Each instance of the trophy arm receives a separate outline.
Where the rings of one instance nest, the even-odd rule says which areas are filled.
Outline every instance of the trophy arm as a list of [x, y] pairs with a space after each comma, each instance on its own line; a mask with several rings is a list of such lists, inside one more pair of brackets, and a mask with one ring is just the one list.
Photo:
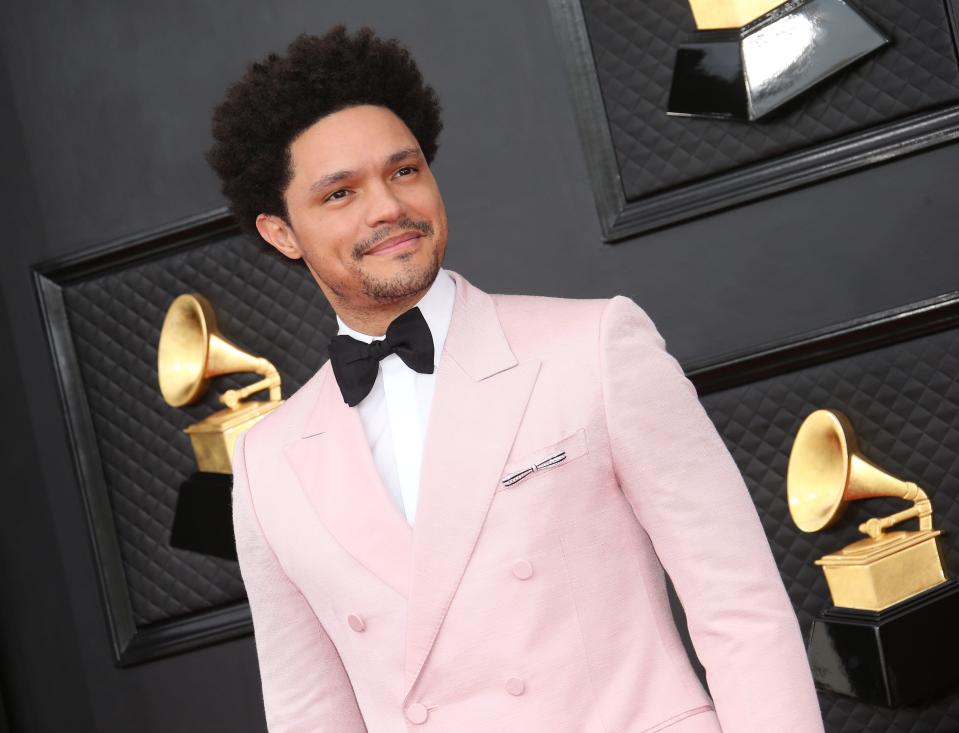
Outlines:
[[225, 392], [219, 397], [220, 401], [231, 409], [236, 409], [244, 398], [268, 388], [271, 401], [281, 401], [281, 379], [278, 372], [272, 363], [265, 359], [260, 358], [257, 367], [256, 372], [264, 376], [263, 379], [239, 389], [232, 389]]
[[932, 530], [932, 505], [926, 493], [914, 483], [906, 481], [909, 491], [903, 498], [913, 500], [914, 503], [912, 507], [883, 518], [871, 518], [859, 526], [859, 531], [877, 540], [886, 529], [906, 520], [918, 517], [920, 530]]

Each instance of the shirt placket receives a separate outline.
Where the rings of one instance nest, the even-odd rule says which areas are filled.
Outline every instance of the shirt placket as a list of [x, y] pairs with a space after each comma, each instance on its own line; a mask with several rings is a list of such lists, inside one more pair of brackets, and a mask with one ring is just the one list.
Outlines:
[[385, 398], [394, 454], [403, 502], [403, 509], [408, 522], [412, 525], [416, 512], [422, 453], [422, 435], [418, 417], [419, 411], [416, 396], [416, 373], [405, 365], [394, 353], [381, 360]]

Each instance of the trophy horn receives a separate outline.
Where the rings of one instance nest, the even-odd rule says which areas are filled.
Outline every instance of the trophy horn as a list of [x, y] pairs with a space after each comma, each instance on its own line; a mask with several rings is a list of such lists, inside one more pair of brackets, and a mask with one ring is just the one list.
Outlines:
[[818, 409], [806, 417], [797, 433], [790, 455], [787, 472], [787, 494], [790, 513], [796, 525], [805, 532], [815, 532], [835, 524], [850, 501], [879, 497], [897, 497], [915, 503], [912, 507], [887, 517], [870, 519], [859, 527], [860, 531], [877, 539], [887, 527], [918, 516], [920, 530], [932, 530], [932, 506], [927, 494], [914, 483], [896, 478], [872, 463], [859, 452], [855, 433], [848, 418], [838, 410]]
[[191, 404], [205, 392], [211, 378], [223, 374], [241, 372], [255, 372], [265, 378], [242, 389], [226, 391], [219, 399], [231, 408], [237, 408], [241, 399], [263, 389], [270, 389], [270, 400], [280, 400], [280, 379], [276, 368], [267, 359], [248, 353], [227, 339], [220, 333], [212, 306], [202, 295], [193, 293], [179, 295], [168, 308], [161, 331], [158, 348], [158, 373], [160, 390], [167, 403], [175, 407]]

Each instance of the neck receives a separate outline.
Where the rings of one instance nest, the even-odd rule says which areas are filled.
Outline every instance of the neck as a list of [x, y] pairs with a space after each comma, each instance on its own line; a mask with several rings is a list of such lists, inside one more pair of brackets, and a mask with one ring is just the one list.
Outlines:
[[422, 298], [426, 290], [402, 298], [383, 303], [379, 303], [367, 308], [359, 307], [353, 304], [340, 301], [336, 303], [335, 311], [345, 324], [357, 332], [376, 337], [383, 336], [390, 323], [398, 316], [415, 306]]

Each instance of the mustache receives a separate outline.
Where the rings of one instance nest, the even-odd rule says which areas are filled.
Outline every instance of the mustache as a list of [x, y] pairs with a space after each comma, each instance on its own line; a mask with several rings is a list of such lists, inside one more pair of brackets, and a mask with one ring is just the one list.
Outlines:
[[412, 230], [418, 231], [424, 236], [432, 236], [433, 228], [428, 220], [417, 221], [407, 217], [403, 217], [396, 222], [395, 226], [376, 230], [369, 238], [355, 244], [352, 250], [352, 258], [357, 261], [368, 251], [382, 241], [400, 232]]

